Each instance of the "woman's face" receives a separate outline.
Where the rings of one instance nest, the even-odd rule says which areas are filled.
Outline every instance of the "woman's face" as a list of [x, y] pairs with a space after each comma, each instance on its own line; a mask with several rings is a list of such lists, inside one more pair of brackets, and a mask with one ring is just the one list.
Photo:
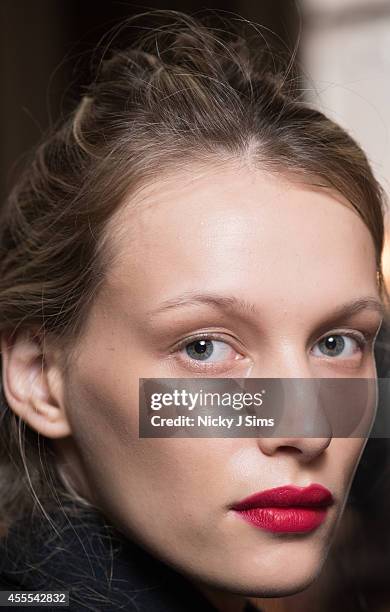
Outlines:
[[[344, 305], [367, 297], [380, 302], [377, 289], [374, 245], [368, 230], [358, 215], [334, 195], [236, 164], [208, 170], [192, 168], [155, 183], [118, 212], [108, 229], [108, 243], [114, 254], [105, 283], [96, 298], [67, 374], [65, 402], [72, 432], [68, 445], [70, 477], [88, 484], [87, 492], [125, 533], [155, 554], [199, 583], [239, 593], [278, 596], [304, 588], [319, 572], [365, 442], [358, 438], [138, 438], [138, 399], [139, 377], [240, 377], [248, 374], [257, 378], [376, 377], [372, 345], [381, 320], [380, 311], [372, 304], [336, 320], [333, 315]], [[329, 489], [335, 502], [327, 508], [325, 520], [316, 528], [302, 532], [275, 532], [246, 521], [231, 505], [254, 493], [286, 485], [305, 487], [315, 482]], [[208, 340], [206, 359], [195, 339]], [[338, 336], [335, 346], [325, 339]]]

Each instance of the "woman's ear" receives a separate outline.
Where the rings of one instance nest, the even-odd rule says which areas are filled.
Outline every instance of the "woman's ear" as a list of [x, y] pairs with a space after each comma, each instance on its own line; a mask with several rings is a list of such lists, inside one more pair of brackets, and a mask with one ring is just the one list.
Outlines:
[[33, 330], [24, 330], [12, 335], [3, 334], [1, 338], [2, 373], [4, 394], [9, 408], [33, 429], [42, 435], [49, 438], [62, 438], [71, 435], [71, 430], [64, 404], [63, 383], [63, 376], [58, 352], [50, 349], [43, 351], [42, 340], [38, 333]]

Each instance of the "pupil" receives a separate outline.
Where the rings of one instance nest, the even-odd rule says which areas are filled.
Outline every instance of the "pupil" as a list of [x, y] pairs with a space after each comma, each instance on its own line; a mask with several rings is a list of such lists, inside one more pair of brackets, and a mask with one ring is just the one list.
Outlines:
[[333, 337], [328, 337], [326, 341], [326, 348], [330, 350], [336, 348], [337, 344], [336, 339]]
[[189, 356], [194, 359], [200, 360], [204, 360], [208, 358], [213, 352], [213, 344], [211, 340], [198, 340], [189, 344], [186, 349]]
[[195, 343], [195, 348], [197, 352], [202, 353], [206, 352], [207, 348], [207, 344], [205, 340], [200, 340]]
[[341, 354], [345, 346], [345, 340], [340, 336], [330, 336], [323, 340], [323, 348], [325, 353], [329, 355]]

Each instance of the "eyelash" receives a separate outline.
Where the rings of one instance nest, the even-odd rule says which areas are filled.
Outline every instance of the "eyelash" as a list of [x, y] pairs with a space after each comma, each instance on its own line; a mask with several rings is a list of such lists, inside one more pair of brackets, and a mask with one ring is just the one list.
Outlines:
[[[315, 344], [319, 344], [322, 341], [331, 336], [343, 336], [351, 338], [357, 342], [359, 349], [363, 352], [374, 338], [372, 334], [368, 332], [356, 332], [349, 330], [338, 330], [333, 332], [329, 332], [317, 340]], [[179, 352], [188, 346], [200, 340], [205, 339], [213, 341], [221, 341], [229, 344], [226, 340], [226, 336], [225, 336], [210, 332], [210, 333], [204, 332], [184, 339], [176, 345], [172, 351], [173, 354]], [[199, 367], [208, 368], [207, 362], [198, 362], [195, 360], [188, 357], [188, 359]], [[329, 356], [328, 359], [334, 360], [337, 358]], [[325, 354], [323, 357], [327, 358]]]
[[226, 336], [211, 332], [210, 333], [204, 332], [184, 339], [177, 344], [174, 348], [172, 352], [175, 352], [181, 350], [187, 346], [191, 344], [200, 340], [217, 340], [221, 341], [226, 342]]

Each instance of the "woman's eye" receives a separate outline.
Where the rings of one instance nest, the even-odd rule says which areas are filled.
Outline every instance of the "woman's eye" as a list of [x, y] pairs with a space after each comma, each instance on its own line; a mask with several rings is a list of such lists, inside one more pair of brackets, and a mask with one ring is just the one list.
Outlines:
[[226, 342], [206, 338], [202, 339], [198, 339], [186, 344], [180, 352], [191, 359], [196, 361], [213, 363], [235, 359], [239, 357], [238, 353], [228, 344]]
[[359, 353], [362, 349], [365, 341], [347, 335], [335, 334], [331, 334], [321, 339], [315, 346], [314, 353], [317, 356], [338, 357], [342, 357], [346, 358], [351, 357], [356, 353]]

